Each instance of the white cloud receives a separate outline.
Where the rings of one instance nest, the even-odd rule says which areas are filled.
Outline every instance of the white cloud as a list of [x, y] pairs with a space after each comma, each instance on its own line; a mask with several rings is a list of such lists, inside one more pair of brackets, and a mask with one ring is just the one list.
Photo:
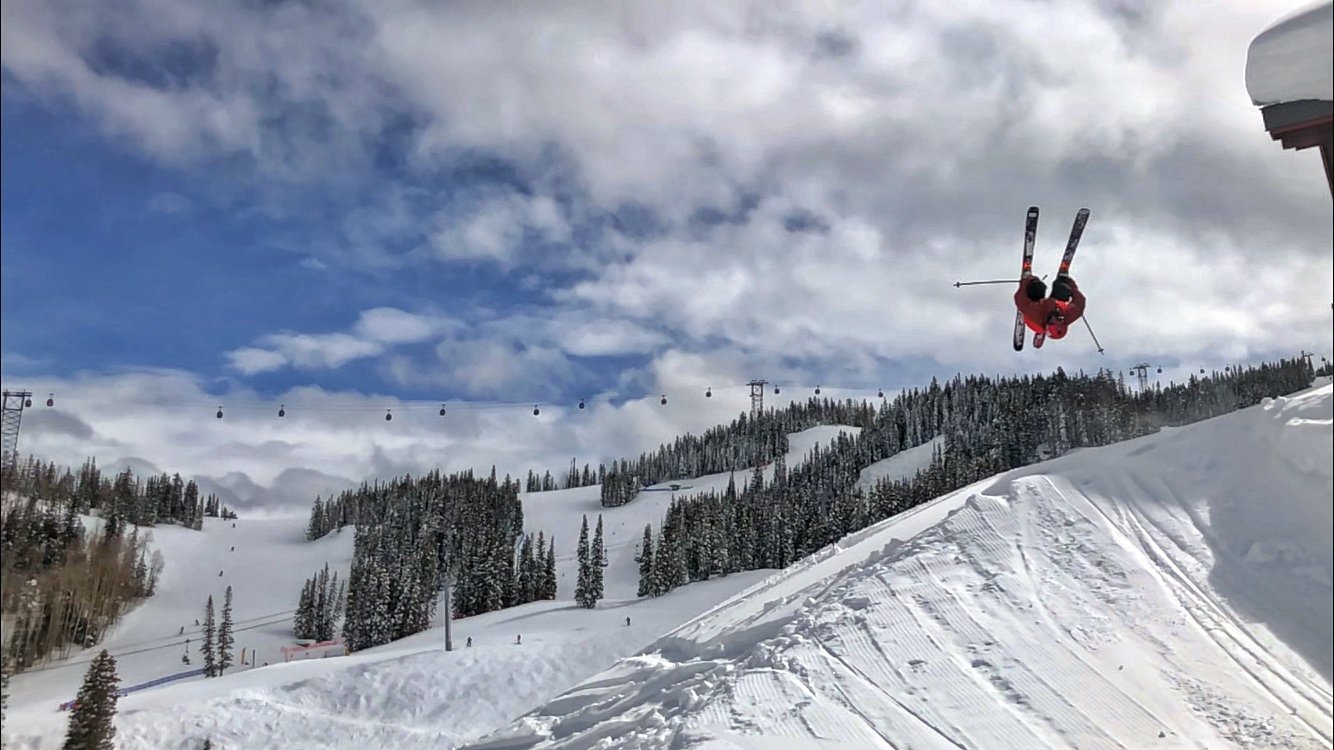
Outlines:
[[[6, 72], [35, 90], [55, 92], [73, 99], [78, 105], [98, 117], [109, 135], [129, 138], [144, 150], [172, 164], [187, 161], [198, 151], [206, 147], [223, 152], [247, 149], [257, 134], [258, 124], [252, 101], [243, 97], [226, 97], [199, 89], [170, 92], [93, 70], [86, 60], [94, 41], [92, 26], [97, 13], [63, 13], [52, 4], [4, 3], [1, 26], [3, 38], [3, 64]], [[126, 31], [130, 24], [113, 26], [106, 31]]]
[[376, 355], [383, 351], [383, 347], [379, 342], [369, 341], [346, 333], [308, 334], [279, 333], [262, 336], [258, 343], [284, 356], [289, 365], [299, 368], [337, 368], [353, 360]]
[[[172, 0], [145, 0], [113, 8], [89, 4], [75, 8], [45, 3], [5, 3], [3, 7], [3, 64], [6, 74], [39, 97], [68, 100], [89, 114], [109, 137], [129, 143], [166, 165], [183, 166], [218, 157], [247, 154], [267, 177], [327, 180], [340, 170], [367, 161], [360, 145], [362, 134], [379, 126], [383, 83], [346, 67], [358, 52], [345, 39], [360, 23], [355, 8], [327, 6], [317, 10], [291, 4], [261, 8], [225, 3], [205, 7]], [[146, 75], [158, 56], [174, 53], [185, 70], [156, 71], [174, 80], [156, 80]], [[336, 128], [320, 128], [321, 121], [338, 123]], [[181, 50], [192, 50], [193, 58], [180, 56]]]
[[311, 333], [284, 332], [264, 335], [258, 339], [255, 346], [241, 347], [226, 354], [231, 367], [246, 376], [291, 367], [302, 369], [336, 369], [352, 361], [382, 355], [394, 346], [424, 342], [449, 331], [458, 329], [461, 323], [437, 316], [413, 314], [396, 308], [380, 307], [363, 311], [349, 332]]
[[457, 329], [437, 342], [431, 359], [394, 358], [387, 364], [387, 374], [401, 386], [434, 386], [473, 398], [544, 401], [558, 394], [584, 374], [581, 368], [548, 337], [548, 321], [516, 316]]
[[227, 353], [227, 358], [231, 367], [244, 375], [252, 375], [277, 370], [287, 365], [289, 361], [285, 355], [279, 352], [255, 347], [243, 347]]
[[345, 333], [303, 334], [285, 332], [265, 335], [256, 342], [259, 346], [239, 348], [226, 354], [231, 367], [246, 376], [291, 367], [302, 369], [336, 369], [351, 361], [381, 354], [385, 349], [383, 344]]
[[457, 326], [454, 322], [426, 316], [413, 314], [395, 308], [381, 307], [363, 311], [353, 329], [356, 334], [366, 339], [386, 344], [416, 343], [430, 339], [440, 333], [443, 329]]
[[506, 269], [512, 268], [518, 260], [530, 233], [540, 242], [559, 243], [569, 242], [571, 230], [556, 202], [547, 196], [527, 196], [510, 193], [500, 197], [490, 198], [464, 216], [441, 216], [441, 228], [433, 234], [430, 241], [439, 258], [446, 260], [481, 260], [494, 262]]
[[552, 321], [549, 331], [553, 341], [564, 351], [573, 356], [582, 357], [612, 356], [630, 354], [643, 354], [667, 346], [671, 340], [664, 333], [623, 318], [603, 318], [584, 312], [570, 312]]
[[0, 360], [4, 368], [12, 372], [16, 370], [26, 370], [42, 368], [49, 368], [53, 363], [50, 359], [28, 356], [14, 351], [5, 351], [0, 354]]

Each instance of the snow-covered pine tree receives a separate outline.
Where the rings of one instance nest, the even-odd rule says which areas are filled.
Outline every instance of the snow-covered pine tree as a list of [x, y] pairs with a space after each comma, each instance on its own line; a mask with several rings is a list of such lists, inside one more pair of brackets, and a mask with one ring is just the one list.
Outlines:
[[414, 603], [418, 596], [418, 591], [420, 584], [417, 568], [409, 568], [398, 578], [396, 594], [390, 600], [390, 607], [389, 640], [393, 640], [409, 634], [409, 629], [403, 626], [413, 618]]
[[[414, 589], [408, 615], [405, 621], [398, 623], [403, 636], [419, 632], [428, 628], [436, 606], [436, 598], [435, 593], [439, 586], [438, 558], [434, 553], [432, 545], [422, 545], [416, 557]], [[327, 598], [332, 606], [336, 593], [331, 582], [330, 590]], [[332, 608], [325, 615], [332, 617]]]
[[464, 617], [485, 612], [485, 601], [488, 575], [490, 575], [487, 564], [489, 553], [479, 541], [467, 546], [464, 551], [454, 589], [454, 609], [456, 616]]
[[321, 641], [320, 632], [325, 629], [327, 618], [329, 575], [328, 565], [326, 562], [322, 569], [316, 574], [312, 591], [311, 624], [311, 637]]
[[192, 480], [188, 480], [185, 486], [182, 500], [187, 520], [185, 525], [189, 528], [196, 530], [202, 530], [203, 513], [200, 503], [197, 483]]
[[711, 515], [707, 502], [682, 506], [681, 511], [686, 523], [687, 533], [682, 536], [685, 545], [689, 580], [707, 580], [711, 574], [709, 562], [712, 558], [714, 538]]
[[154, 582], [150, 580], [148, 560], [147, 557], [147, 546], [145, 545], [142, 549], [135, 563], [134, 574], [135, 583], [139, 596], [147, 597], [152, 595], [153, 591]]
[[203, 636], [200, 648], [203, 664], [203, 673], [205, 677], [213, 677], [217, 675], [217, 669], [215, 657], [215, 643], [216, 629], [214, 605], [211, 594], [207, 599], [203, 628]]
[[668, 576], [667, 569], [669, 565], [669, 561], [666, 547], [667, 543], [667, 537], [665, 527], [658, 533], [651, 564], [649, 591], [650, 596], [659, 596], [667, 592], [670, 588], [667, 584]]
[[582, 517], [581, 529], [577, 544], [578, 573], [575, 592], [575, 600], [579, 607], [594, 608], [596, 600], [592, 595], [591, 563], [588, 532], [588, 524], [586, 515]]
[[303, 584], [298, 603], [294, 616], [293, 627], [294, 636], [299, 639], [311, 638], [313, 631], [313, 583], [308, 579]]
[[378, 645], [392, 641], [394, 636], [393, 615], [393, 606], [396, 598], [395, 594], [399, 591], [401, 586], [396, 575], [383, 562], [377, 561], [373, 572], [375, 583], [373, 590], [374, 598], [372, 602], [369, 631], [372, 645]]
[[328, 573], [327, 563], [316, 577], [315, 591], [313, 597], [311, 637], [319, 641], [328, 640], [332, 635], [333, 624], [331, 618], [333, 603], [333, 580]]
[[554, 539], [548, 541], [547, 552], [545, 556], [544, 575], [544, 580], [545, 584], [542, 598], [546, 600], [552, 600], [556, 599], [558, 592], [558, 580], [556, 570], [556, 557], [554, 549]]
[[487, 596], [488, 611], [495, 611], [514, 604], [514, 551], [514, 545], [509, 537], [497, 534], [491, 541], [491, 554], [487, 556], [488, 577]]
[[364, 563], [354, 557], [349, 574], [342, 630], [345, 641], [352, 650], [358, 650], [365, 641], [365, 592], [368, 584]]
[[10, 672], [9, 663], [9, 659], [4, 656], [0, 656], [0, 723], [3, 723], [4, 712], [7, 707], [7, 701], [9, 693], [8, 689]]
[[506, 573], [511, 553], [503, 544], [502, 540], [493, 538], [489, 547], [483, 548], [482, 579], [482, 611], [494, 611], [504, 606], [504, 596], [507, 588]]
[[516, 583], [516, 599], [518, 603], [527, 603], [535, 600], [536, 580], [537, 571], [533, 551], [533, 539], [531, 534], [524, 536], [518, 556]]
[[323, 526], [323, 520], [324, 506], [321, 497], [317, 496], [315, 500], [310, 514], [306, 531], [306, 540], [313, 541], [323, 536], [326, 531]]
[[171, 492], [172, 502], [171, 517], [181, 524], [189, 526], [188, 510], [184, 502], [184, 481], [178, 472], [172, 476], [171, 485]]
[[546, 539], [543, 531], [539, 530], [536, 535], [533, 547], [534, 565], [533, 572], [534, 576], [533, 583], [533, 601], [547, 599], [546, 592], [547, 587], [546, 580]]
[[75, 699], [63, 747], [67, 750], [113, 750], [116, 731], [113, 720], [116, 712], [118, 677], [116, 673], [116, 661], [104, 648], [93, 660]]
[[334, 587], [331, 607], [326, 625], [326, 629], [321, 631], [321, 640], [327, 640], [332, 639], [337, 628], [337, 623], [343, 614], [345, 598], [345, 581], [339, 581], [335, 572], [332, 583]]
[[[663, 580], [664, 592], [669, 591], [690, 581], [687, 554], [685, 505], [677, 502], [669, 510], [669, 518], [663, 544], [659, 546], [659, 557], [666, 557], [666, 576]], [[662, 554], [666, 548], [666, 555]]]
[[599, 513], [593, 541], [590, 551], [590, 595], [594, 604], [604, 598], [604, 570], [608, 564], [604, 539], [603, 515]]
[[327, 640], [333, 637], [337, 622], [342, 614], [344, 591], [344, 582], [339, 580], [339, 575], [335, 571], [327, 580], [324, 606], [321, 612], [317, 630], [320, 630], [320, 640]]
[[234, 644], [232, 614], [232, 588], [229, 584], [225, 589], [223, 609], [217, 635], [217, 643], [218, 655], [216, 667], [216, 672], [220, 677], [226, 668], [232, 665], [233, 658], [233, 648]]
[[635, 559], [639, 566], [639, 579], [637, 595], [641, 597], [654, 595], [653, 576], [653, 538], [651, 524], [646, 524], [639, 554]]
[[727, 532], [727, 526], [721, 504], [714, 504], [712, 508], [710, 554], [706, 562], [710, 575], [715, 576], [726, 575], [729, 571], [729, 546], [732, 541]]

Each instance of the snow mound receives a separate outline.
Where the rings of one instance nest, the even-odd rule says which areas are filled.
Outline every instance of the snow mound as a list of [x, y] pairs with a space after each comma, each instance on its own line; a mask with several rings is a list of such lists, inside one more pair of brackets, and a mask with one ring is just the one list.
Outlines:
[[1334, 454], [1334, 409], [1330, 399], [1294, 398], [1279, 397], [1275, 399], [1265, 399], [1262, 406], [1271, 419], [1266, 423], [1268, 440], [1275, 456], [1285, 461], [1296, 470], [1331, 478], [1331, 465], [1330, 456]]
[[1069, 456], [986, 480], [853, 535], [748, 589], [546, 705], [470, 747], [503, 750], [546, 748], [1025, 747], [1214, 747], [1329, 748], [1334, 742], [1331, 690], [1331, 465], [1330, 436], [1331, 386], [1324, 386], [1204, 423]]
[[1320, 0], [1294, 12], [1276, 22], [1256, 37], [1250, 45], [1245, 74], [1246, 87], [1255, 105], [1262, 106], [1305, 100], [1334, 101], [1334, 1]]

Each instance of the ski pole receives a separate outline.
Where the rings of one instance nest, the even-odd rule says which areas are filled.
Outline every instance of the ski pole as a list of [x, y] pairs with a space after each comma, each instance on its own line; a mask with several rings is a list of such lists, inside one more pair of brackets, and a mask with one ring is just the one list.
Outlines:
[[1084, 321], [1089, 332], [1097, 348], [1098, 353], [1103, 354], [1105, 350], [1101, 346], [1086, 317], [1081, 317]]
[[994, 284], [1012, 284], [1019, 283], [1020, 279], [1003, 279], [999, 280], [964, 281], [957, 281], [952, 285], [957, 288], [964, 286]]

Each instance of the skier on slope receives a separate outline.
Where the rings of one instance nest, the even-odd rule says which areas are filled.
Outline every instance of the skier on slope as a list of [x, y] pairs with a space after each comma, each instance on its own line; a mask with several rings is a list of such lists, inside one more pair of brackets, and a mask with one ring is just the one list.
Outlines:
[[1058, 276], [1053, 283], [1050, 297], [1046, 296], [1047, 288], [1046, 283], [1034, 275], [1021, 280], [1014, 297], [1015, 303], [1029, 328], [1053, 339], [1061, 339], [1067, 334], [1069, 325], [1076, 321], [1084, 313], [1086, 298], [1079, 290], [1075, 281], [1070, 276]]

